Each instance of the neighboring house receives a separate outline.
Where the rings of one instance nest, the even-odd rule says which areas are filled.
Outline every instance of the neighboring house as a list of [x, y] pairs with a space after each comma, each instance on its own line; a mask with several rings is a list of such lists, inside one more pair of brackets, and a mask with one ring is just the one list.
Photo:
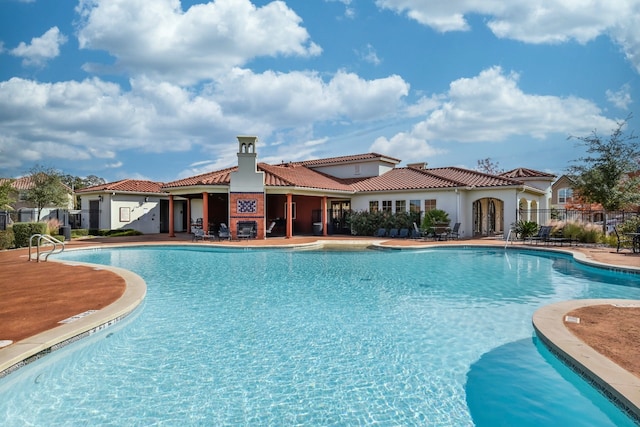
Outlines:
[[162, 189], [162, 183], [144, 180], [125, 179], [120, 181], [88, 187], [76, 191], [81, 203], [81, 228], [94, 229], [134, 229], [146, 234], [169, 232], [167, 217], [168, 211], [168, 196]]
[[566, 175], [561, 175], [552, 185], [552, 196], [551, 207], [559, 209], [564, 209], [570, 206], [574, 206], [574, 192], [573, 188], [574, 182], [570, 177]]
[[169, 234], [190, 230], [190, 226], [204, 226], [215, 233], [221, 223], [228, 225], [234, 238], [240, 225], [253, 224], [260, 238], [266, 236], [265, 230], [271, 222], [277, 222], [287, 237], [297, 234], [310, 234], [316, 231], [315, 226], [320, 225], [323, 234], [350, 232], [344, 216], [348, 211], [377, 210], [392, 212], [422, 212], [437, 208], [448, 212], [452, 222], [461, 222], [460, 235], [466, 237], [501, 234], [517, 221], [520, 209], [524, 207], [549, 210], [553, 175], [527, 169], [517, 169], [497, 176], [456, 167], [438, 168], [426, 168], [426, 164], [412, 164], [407, 167], [397, 167], [400, 160], [376, 153], [371, 153], [273, 165], [257, 162], [256, 137], [239, 136], [238, 166], [166, 183], [162, 188], [169, 196], [168, 208]]
[[[14, 179], [11, 185], [13, 191], [12, 198], [17, 201], [11, 205], [15, 214], [15, 222], [29, 222], [57, 218], [62, 224], [69, 224], [68, 214], [74, 207], [73, 203], [74, 199], [73, 190], [64, 184], [62, 184], [68, 194], [67, 203], [62, 206], [58, 206], [50, 205], [43, 208], [40, 213], [40, 218], [37, 218], [38, 214], [37, 206], [26, 200], [26, 195], [28, 190], [32, 189], [35, 185], [31, 176], [27, 176]], [[0, 184], [10, 180], [4, 178], [0, 178]]]

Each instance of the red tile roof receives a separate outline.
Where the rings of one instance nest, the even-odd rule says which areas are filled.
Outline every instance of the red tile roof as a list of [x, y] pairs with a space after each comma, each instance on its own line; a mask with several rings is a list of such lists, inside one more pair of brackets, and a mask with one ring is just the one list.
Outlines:
[[163, 192], [162, 187], [164, 183], [144, 180], [125, 179], [120, 181], [92, 186], [77, 190], [77, 193], [99, 192], [110, 191], [143, 193], [159, 193]]
[[204, 185], [230, 185], [230, 173], [237, 170], [237, 166], [234, 167], [202, 174], [192, 177], [185, 178], [164, 184], [163, 188], [169, 188]]
[[457, 183], [458, 186], [475, 187], [487, 187], [506, 186], [521, 185], [523, 182], [509, 178], [456, 167], [446, 167], [444, 168], [436, 168], [425, 170], [444, 179], [447, 179]]
[[344, 191], [352, 192], [352, 187], [342, 180], [316, 171], [301, 164], [285, 164], [273, 166], [263, 163], [259, 163], [258, 168], [265, 172], [265, 185], [270, 186], [290, 186], [320, 189]]
[[[29, 190], [33, 188], [35, 184], [32, 175], [26, 176], [14, 179], [11, 185], [14, 190], [20, 191]], [[0, 178], [0, 184], [12, 180], [7, 178]], [[65, 184], [61, 183], [68, 192], [72, 192], [72, 189]]]
[[296, 162], [294, 163], [314, 167], [333, 165], [345, 163], [379, 159], [378, 160], [396, 164], [400, 163], [401, 160], [375, 153], [367, 153], [363, 154], [353, 155], [335, 157], [318, 159]]
[[432, 174], [427, 170], [411, 168], [395, 168], [382, 175], [360, 180], [355, 180], [352, 184], [353, 189], [360, 192], [381, 191], [405, 190], [418, 189], [430, 189], [455, 187], [458, 185], [451, 181]]
[[531, 169], [523, 168], [517, 168], [503, 173], [499, 175], [507, 178], [512, 178], [516, 179], [521, 178], [533, 178], [537, 177], [544, 178], [555, 178], [555, 175], [535, 170]]

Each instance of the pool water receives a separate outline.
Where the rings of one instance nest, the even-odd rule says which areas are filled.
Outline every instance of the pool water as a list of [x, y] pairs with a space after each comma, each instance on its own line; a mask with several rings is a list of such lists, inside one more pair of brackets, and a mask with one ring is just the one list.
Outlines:
[[640, 298], [640, 277], [578, 265], [563, 255], [542, 255], [536, 252], [488, 249], [441, 249], [406, 251], [227, 250], [169, 246], [68, 252], [58, 258], [118, 266], [137, 272], [148, 283], [147, 297], [142, 307], [121, 323], [53, 353], [0, 380], [0, 417], [3, 426], [132, 425], [308, 425], [543, 426], [633, 426], [633, 421], [550, 353], [535, 336], [530, 320], [536, 308], [562, 300], [586, 298]]

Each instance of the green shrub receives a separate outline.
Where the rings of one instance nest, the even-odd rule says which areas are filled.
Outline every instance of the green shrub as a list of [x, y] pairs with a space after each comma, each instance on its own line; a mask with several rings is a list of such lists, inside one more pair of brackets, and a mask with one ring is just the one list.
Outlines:
[[37, 234], [46, 234], [47, 228], [47, 224], [42, 222], [30, 222], [26, 223], [14, 223], [12, 227], [13, 229], [15, 241], [15, 248], [25, 247], [29, 247], [29, 240], [32, 235]]
[[85, 237], [89, 235], [89, 230], [87, 229], [72, 229], [71, 232], [71, 236], [72, 238], [76, 238]]
[[383, 228], [388, 230], [394, 228], [400, 229], [404, 228], [409, 229], [413, 229], [413, 222], [417, 222], [419, 218], [419, 213], [412, 213], [402, 212], [394, 214], [389, 212], [384, 212], [378, 211], [374, 212], [364, 211], [351, 211], [347, 216], [347, 222], [351, 228], [352, 234], [362, 236], [373, 236], [378, 229]]
[[433, 227], [437, 224], [449, 224], [450, 222], [449, 216], [447, 212], [443, 210], [439, 209], [433, 209], [425, 212], [421, 227], [423, 230], [427, 230]]
[[512, 226], [513, 230], [516, 234], [516, 238], [523, 240], [527, 238], [535, 235], [538, 233], [539, 227], [536, 222], [523, 220], [519, 220]]
[[15, 240], [14, 233], [12, 227], [8, 227], [5, 231], [0, 231], [0, 250], [2, 250], [12, 248], [15, 246]]

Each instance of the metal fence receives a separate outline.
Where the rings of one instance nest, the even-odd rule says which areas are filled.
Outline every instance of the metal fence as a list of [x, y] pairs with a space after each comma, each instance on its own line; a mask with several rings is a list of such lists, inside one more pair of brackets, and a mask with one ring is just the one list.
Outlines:
[[519, 210], [519, 219], [532, 221], [541, 224], [546, 224], [553, 221], [574, 222], [604, 226], [606, 220], [607, 232], [612, 231], [613, 226], [623, 223], [630, 219], [640, 217], [640, 209], [632, 211], [628, 210], [612, 211], [606, 212], [603, 210], [583, 210], [561, 209], [540, 209], [536, 210]]

